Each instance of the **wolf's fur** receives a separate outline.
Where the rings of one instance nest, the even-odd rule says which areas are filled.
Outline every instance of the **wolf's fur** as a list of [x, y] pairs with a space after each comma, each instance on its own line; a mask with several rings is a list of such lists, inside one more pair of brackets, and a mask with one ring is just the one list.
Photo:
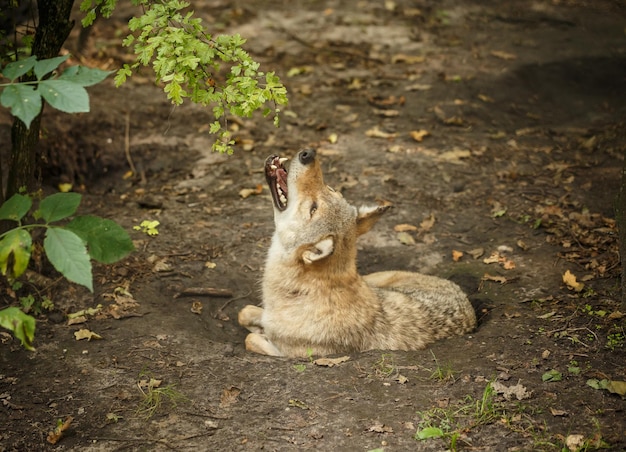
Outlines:
[[275, 229], [268, 255], [263, 280], [263, 307], [245, 306], [239, 314], [239, 323], [252, 332], [246, 338], [247, 350], [268, 355], [302, 357], [309, 355], [324, 355], [374, 349], [389, 350], [411, 350], [423, 348], [435, 340], [471, 332], [476, 326], [475, 313], [466, 296], [456, 284], [437, 277], [402, 271], [386, 271], [363, 276], [358, 274], [356, 266], [356, 241], [358, 236], [368, 231], [390, 205], [356, 208], [348, 203], [341, 195], [324, 184], [320, 165], [314, 150], [304, 150], [291, 162], [288, 173], [282, 164], [284, 160], [272, 155], [266, 162], [266, 175], [274, 200]]

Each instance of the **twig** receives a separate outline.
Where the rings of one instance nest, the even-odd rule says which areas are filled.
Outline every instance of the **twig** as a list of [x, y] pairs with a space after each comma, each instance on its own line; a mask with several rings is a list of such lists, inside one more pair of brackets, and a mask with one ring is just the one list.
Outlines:
[[252, 290], [249, 291], [249, 292], [245, 294], [238, 297], [235, 297], [228, 300], [222, 305], [218, 311], [224, 311], [222, 310], [228, 306], [228, 304], [229, 304], [234, 301], [246, 298], [252, 293]]
[[222, 297], [232, 297], [233, 295], [232, 291], [228, 289], [224, 289], [205, 287], [189, 287], [178, 293], [174, 295], [174, 298], [186, 297], [191, 296], [201, 296]]
[[127, 111], [125, 117], [125, 128], [124, 147], [126, 159], [129, 165], [129, 166], [134, 178], [137, 174], [136, 168], [135, 166], [130, 153], [130, 113], [131, 112]]

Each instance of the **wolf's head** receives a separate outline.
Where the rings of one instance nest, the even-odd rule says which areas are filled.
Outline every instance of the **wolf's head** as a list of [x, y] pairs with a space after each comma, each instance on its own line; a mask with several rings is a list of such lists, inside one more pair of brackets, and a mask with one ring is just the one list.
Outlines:
[[266, 178], [273, 200], [276, 232], [274, 238], [283, 251], [306, 265], [319, 262], [331, 256], [340, 264], [354, 261], [356, 238], [370, 229], [385, 211], [389, 210], [390, 204], [357, 208], [349, 204], [340, 193], [325, 185], [320, 164], [315, 150], [306, 149], [299, 152], [287, 168], [286, 164], [288, 159], [273, 155], [266, 160], [265, 169]]

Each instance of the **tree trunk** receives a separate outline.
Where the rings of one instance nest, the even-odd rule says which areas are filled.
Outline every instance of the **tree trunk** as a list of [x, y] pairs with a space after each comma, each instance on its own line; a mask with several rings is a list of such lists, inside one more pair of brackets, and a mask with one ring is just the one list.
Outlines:
[[[32, 122], [28, 130], [20, 119], [14, 118], [11, 135], [12, 147], [6, 191], [6, 199], [23, 189], [30, 193], [41, 185], [41, 156], [38, 148], [41, 118], [41, 112]], [[37, 0], [39, 22], [36, 29], [32, 53], [39, 59], [57, 57], [73, 26], [70, 16], [74, 0]]]
[[621, 282], [620, 286], [621, 290], [621, 312], [626, 313], [626, 148], [624, 152], [625, 156], [623, 167], [620, 187], [616, 205], [616, 218], [618, 230], [619, 250], [622, 271], [621, 272]]

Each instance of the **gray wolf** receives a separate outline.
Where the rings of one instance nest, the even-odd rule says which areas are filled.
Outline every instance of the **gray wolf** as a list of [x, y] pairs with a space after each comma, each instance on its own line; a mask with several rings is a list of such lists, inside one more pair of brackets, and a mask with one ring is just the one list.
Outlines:
[[368, 231], [389, 208], [390, 204], [356, 207], [349, 204], [340, 193], [325, 185], [320, 164], [314, 149], [304, 149], [286, 167], [287, 158], [271, 156], [265, 162], [265, 174], [273, 200], [275, 228], [267, 258], [262, 283], [262, 307], [249, 305], [240, 310], [238, 322], [250, 331], [245, 342], [247, 350], [267, 355], [295, 357], [320, 356], [369, 350], [420, 350], [436, 340], [471, 332], [476, 326], [475, 312], [464, 292], [455, 283], [438, 277], [403, 271], [384, 271], [362, 276], [358, 274], [356, 263], [356, 238]]

